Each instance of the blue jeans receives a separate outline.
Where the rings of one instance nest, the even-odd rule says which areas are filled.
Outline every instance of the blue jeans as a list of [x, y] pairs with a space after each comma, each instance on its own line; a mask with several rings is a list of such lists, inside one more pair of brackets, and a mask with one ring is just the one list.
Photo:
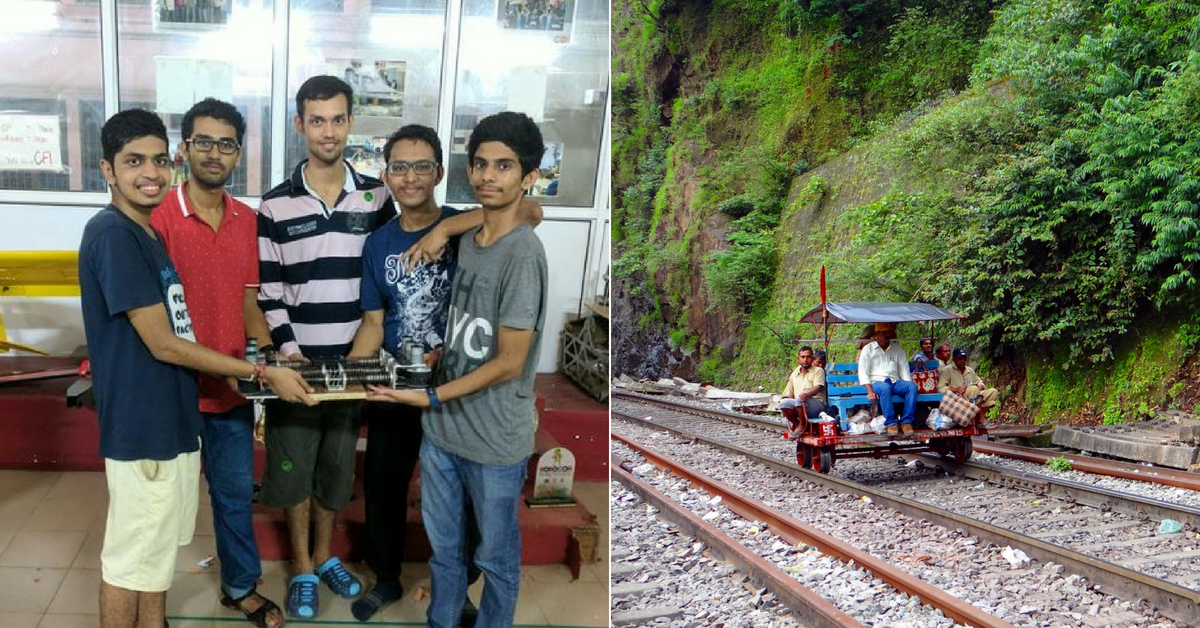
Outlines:
[[247, 404], [221, 414], [203, 413], [202, 458], [212, 504], [215, 538], [220, 566], [221, 585], [228, 594], [235, 599], [244, 595], [251, 590], [262, 573], [260, 559], [252, 525], [253, 468], [253, 404]]
[[485, 581], [476, 628], [512, 627], [520, 584], [520, 531], [518, 517], [518, 503], [526, 472], [527, 458], [510, 465], [492, 465], [476, 463], [441, 449], [426, 437], [421, 444], [421, 490], [423, 523], [433, 552], [429, 564], [431, 575], [431, 599], [427, 613], [428, 625], [433, 628], [453, 628], [458, 626], [468, 587], [466, 551], [467, 543], [467, 522], [465, 513], [468, 503], [475, 513], [481, 537], [473, 562], [484, 573]]
[[915, 418], [914, 413], [918, 390], [915, 384], [904, 380], [893, 382], [888, 378], [882, 381], [872, 382], [872, 388], [879, 397], [880, 406], [887, 426], [897, 425], [897, 421], [893, 401], [893, 394], [904, 397], [903, 412], [899, 422], [905, 424], [911, 424]]

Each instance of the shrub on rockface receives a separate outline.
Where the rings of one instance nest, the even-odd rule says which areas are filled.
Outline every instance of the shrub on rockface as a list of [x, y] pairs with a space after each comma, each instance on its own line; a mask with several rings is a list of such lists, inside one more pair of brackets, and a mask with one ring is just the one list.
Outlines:
[[924, 7], [910, 7], [905, 9], [899, 21], [889, 27], [889, 37], [886, 47], [887, 52], [876, 82], [876, 89], [900, 95], [899, 102], [913, 102], [933, 97], [945, 90], [961, 90], [966, 86], [969, 73], [978, 52], [977, 35], [968, 31], [979, 28], [978, 21], [960, 14], [931, 15]]
[[[840, 220], [845, 229], [861, 228], [850, 246], [828, 261], [837, 279], [870, 293], [937, 302], [970, 316], [966, 334], [973, 343], [999, 352], [1008, 347], [1027, 354], [1061, 346], [1061, 365], [1112, 360], [1114, 342], [1128, 332], [1135, 319], [1156, 306], [1196, 295], [1195, 265], [1200, 259], [1200, 139], [1194, 132], [1200, 95], [1200, 55], [1191, 51], [1200, 40], [1200, 6], [1177, 2], [1140, 3], [1124, 0], [1108, 2], [1101, 11], [1083, 2], [1014, 0], [1000, 12], [976, 70], [974, 91], [918, 119], [875, 154], [907, 174], [900, 177], [909, 187], [934, 191], [926, 197], [894, 196], [847, 212]], [[1008, 81], [1003, 98], [988, 92], [1001, 79]], [[938, 243], [932, 253], [920, 243]]]
[[838, 224], [841, 229], [855, 234], [847, 246], [829, 255], [823, 263], [834, 270], [830, 280], [863, 294], [862, 300], [894, 301], [907, 302], [924, 293], [929, 284], [936, 282], [939, 274], [955, 266], [958, 260], [956, 252], [945, 244], [954, 240], [964, 221], [959, 216], [955, 199], [947, 194], [932, 196], [917, 193], [913, 194], [889, 194], [876, 202], [855, 207], [838, 216]]
[[[1006, 7], [991, 38], [1007, 59], [998, 66], [1018, 77], [1017, 88], [1029, 96], [1029, 116], [1038, 125], [1036, 139], [1020, 146], [1007, 160], [987, 172], [974, 191], [981, 208], [973, 227], [959, 243], [965, 262], [936, 289], [972, 317], [968, 331], [985, 340], [1032, 351], [1054, 342], [1068, 347], [1064, 366], [1082, 359], [1098, 362], [1112, 359], [1113, 341], [1127, 332], [1142, 308], [1196, 293], [1192, 269], [1200, 255], [1196, 198], [1200, 188], [1200, 141], [1192, 131], [1197, 63], [1192, 49], [1200, 40], [1200, 6], [1177, 2], [1142, 3], [1126, 0], [1108, 2], [1102, 18], [1091, 19], [1072, 2], [1061, 1], [1065, 37], [1043, 47], [1042, 54], [1023, 57], [1011, 40], [1023, 32], [1040, 41], [1045, 34], [1024, 24], [1023, 7], [1038, 16], [1038, 2], [1019, 0]], [[1093, 29], [1083, 33], [1069, 33], [1072, 28]]]
[[749, 194], [741, 194], [721, 202], [718, 206], [718, 210], [733, 217], [738, 218], [742, 217], [753, 211], [758, 203], [754, 196]]
[[705, 285], [712, 298], [710, 307], [719, 307], [734, 311], [748, 312], [770, 293], [778, 260], [773, 229], [747, 230], [738, 229], [727, 237], [729, 249], [712, 252], [704, 268]]
[[705, 287], [711, 298], [709, 309], [720, 308], [742, 314], [749, 313], [771, 294], [778, 265], [778, 246], [776, 232], [794, 171], [786, 161], [758, 154], [754, 159], [760, 174], [751, 187], [755, 191], [737, 196], [719, 205], [719, 209], [726, 214], [742, 216], [732, 222], [726, 240], [726, 249], [711, 252], [703, 267]]

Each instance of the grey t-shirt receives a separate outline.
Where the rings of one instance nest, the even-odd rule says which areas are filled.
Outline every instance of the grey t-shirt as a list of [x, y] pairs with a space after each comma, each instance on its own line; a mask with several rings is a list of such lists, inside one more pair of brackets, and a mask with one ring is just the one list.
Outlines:
[[479, 227], [463, 235], [451, 295], [444, 352], [439, 367], [439, 381], [446, 382], [464, 376], [490, 360], [498, 348], [498, 335], [501, 327], [535, 330], [522, 375], [517, 378], [444, 403], [441, 409], [424, 412], [422, 420], [424, 435], [440, 448], [478, 463], [500, 465], [514, 464], [532, 453], [536, 418], [534, 385], [547, 299], [547, 265], [543, 246], [531, 227], [523, 223], [488, 247], [481, 247], [474, 241]]

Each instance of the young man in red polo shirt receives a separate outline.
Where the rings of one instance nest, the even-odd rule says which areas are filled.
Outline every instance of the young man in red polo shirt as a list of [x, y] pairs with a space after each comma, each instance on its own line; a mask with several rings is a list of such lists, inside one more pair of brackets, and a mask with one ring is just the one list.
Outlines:
[[[236, 200], [224, 189], [239, 160], [245, 125], [242, 115], [229, 103], [209, 98], [194, 105], [183, 117], [181, 150], [190, 170], [189, 180], [170, 191], [151, 215], [151, 225], [159, 234], [184, 284], [197, 342], [227, 355], [242, 358], [247, 338], [255, 338], [266, 352], [270, 349], [270, 336], [264, 316], [257, 306], [259, 276], [256, 215], [250, 207]], [[210, 492], [221, 575], [221, 603], [241, 611], [259, 628], [277, 628], [285, 622], [277, 604], [257, 593], [254, 586], [261, 575], [261, 563], [252, 527], [251, 506], [253, 487], [253, 406], [223, 379], [202, 374], [199, 378], [199, 408], [203, 416], [202, 455]]]

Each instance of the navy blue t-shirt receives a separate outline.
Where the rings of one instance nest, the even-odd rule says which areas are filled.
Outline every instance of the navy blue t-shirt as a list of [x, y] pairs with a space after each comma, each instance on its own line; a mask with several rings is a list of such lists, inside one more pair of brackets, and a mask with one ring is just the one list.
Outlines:
[[439, 222], [461, 212], [449, 207], [443, 207], [439, 219], [424, 229], [412, 232], [404, 231], [397, 216], [367, 237], [363, 252], [363, 268], [360, 298], [362, 311], [385, 310], [383, 347], [392, 355], [406, 336], [423, 342], [427, 351], [443, 344], [452, 282], [457, 260], [458, 236], [452, 237], [439, 260], [419, 267], [409, 274], [399, 261], [400, 255], [418, 241]]
[[126, 313], [130, 310], [163, 303], [176, 335], [195, 341], [180, 279], [160, 241], [150, 237], [140, 225], [110, 205], [87, 222], [80, 246], [79, 271], [82, 310], [93, 380], [93, 390], [100, 421], [100, 454], [105, 458], [127, 461], [147, 459], [170, 460], [182, 453], [198, 451], [202, 420], [198, 408], [198, 390], [194, 371], [156, 360], [135, 330]]

